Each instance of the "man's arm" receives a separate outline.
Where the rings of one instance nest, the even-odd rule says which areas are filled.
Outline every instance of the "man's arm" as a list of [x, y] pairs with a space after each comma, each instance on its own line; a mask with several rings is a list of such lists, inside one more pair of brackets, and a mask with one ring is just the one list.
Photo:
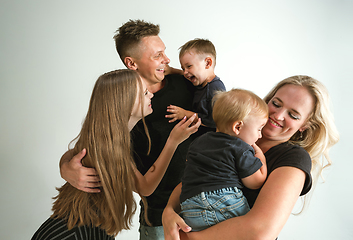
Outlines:
[[86, 155], [86, 149], [84, 149], [73, 157], [73, 150], [68, 151], [61, 157], [59, 166], [60, 170], [61, 177], [69, 183], [74, 187], [82, 191], [92, 193], [96, 193], [100, 192], [100, 181], [94, 168], [87, 168], [83, 166], [81, 162], [82, 158]]
[[183, 75], [183, 71], [181, 69], [177, 69], [169, 66], [169, 64], [167, 64], [165, 68], [164, 75], [175, 74]]

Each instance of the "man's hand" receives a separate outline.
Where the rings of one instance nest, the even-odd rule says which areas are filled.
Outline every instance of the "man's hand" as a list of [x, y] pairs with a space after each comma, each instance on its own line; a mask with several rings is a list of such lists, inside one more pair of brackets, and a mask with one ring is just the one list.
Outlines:
[[[72, 157], [71, 152], [70, 151], [64, 154], [62, 158], [62, 162], [60, 171], [62, 178], [68, 182], [74, 187], [82, 191], [90, 193], [96, 193], [100, 192], [99, 186], [101, 186], [99, 177], [98, 177], [95, 168], [87, 168], [83, 166], [81, 162], [82, 158], [86, 155], [86, 149], [84, 149], [76, 155]], [[71, 157], [73, 158], [70, 160], [64, 158]]]

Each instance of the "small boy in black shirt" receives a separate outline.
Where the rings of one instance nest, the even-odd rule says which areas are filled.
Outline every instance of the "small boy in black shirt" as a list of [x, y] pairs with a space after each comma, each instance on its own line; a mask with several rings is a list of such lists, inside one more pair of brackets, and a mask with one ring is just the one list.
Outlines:
[[227, 91], [221, 79], [215, 75], [214, 70], [216, 63], [216, 51], [214, 46], [211, 41], [204, 39], [194, 39], [184, 44], [180, 49], [179, 58], [184, 77], [191, 81], [196, 88], [195, 91], [192, 106], [192, 111], [188, 111], [177, 106], [171, 105], [167, 108], [167, 111], [172, 114], [165, 116], [172, 119], [168, 122], [173, 122], [186, 116], [189, 118], [196, 112], [202, 123], [198, 131], [198, 135], [204, 132], [211, 131], [215, 131], [216, 127], [212, 117], [212, 98], [217, 91]]
[[180, 196], [181, 208], [181, 215], [193, 231], [200, 231], [227, 219], [245, 214], [250, 210], [246, 199], [241, 190], [244, 184], [247, 188], [254, 189], [260, 188], [266, 179], [267, 173], [266, 160], [262, 150], [254, 143], [261, 137], [261, 131], [268, 119], [268, 108], [266, 103], [252, 92], [240, 89], [234, 89], [216, 94], [214, 98], [213, 117], [218, 131], [205, 133], [194, 141], [189, 148], [185, 170], [182, 179], [182, 192]]

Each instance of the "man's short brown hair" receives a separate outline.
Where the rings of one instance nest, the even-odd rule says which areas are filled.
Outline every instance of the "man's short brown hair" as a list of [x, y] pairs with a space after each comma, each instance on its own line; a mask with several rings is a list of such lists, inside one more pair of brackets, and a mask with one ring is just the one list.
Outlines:
[[121, 26], [115, 33], [114, 38], [117, 51], [120, 57], [123, 62], [126, 57], [139, 57], [140, 52], [138, 48], [142, 38], [149, 36], [158, 36], [160, 30], [159, 25], [152, 24], [143, 20], [131, 20], [131, 19]]

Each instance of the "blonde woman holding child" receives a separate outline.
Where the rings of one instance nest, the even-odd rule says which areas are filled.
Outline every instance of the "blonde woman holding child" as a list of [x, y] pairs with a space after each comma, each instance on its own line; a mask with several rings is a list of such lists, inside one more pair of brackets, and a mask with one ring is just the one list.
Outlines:
[[[94, 193], [84, 192], [73, 187], [68, 182], [59, 188], [52, 208], [53, 212], [52, 216], [46, 220], [36, 232], [32, 238], [34, 240], [53, 239], [51, 240], [68, 239], [113, 239], [121, 230], [130, 228], [132, 221], [132, 217], [136, 210], [136, 204], [134, 199], [133, 192], [137, 192], [141, 197], [150, 195], [158, 185], [163, 176], [178, 145], [196, 131], [200, 123], [190, 126], [196, 116], [186, 120], [186, 117], [178, 123], [171, 132], [163, 150], [155, 163], [148, 172], [143, 175], [137, 170], [132, 156], [130, 132], [137, 122], [152, 113], [151, 99], [154, 95], [149, 92], [137, 72], [132, 70], [117, 70], [103, 74], [99, 77], [94, 87], [86, 117], [74, 148], [66, 153], [79, 160], [84, 156], [81, 162], [83, 166], [95, 169], [101, 182], [100, 193]], [[147, 127], [145, 130], [148, 136]]]
[[329, 149], [340, 140], [334, 123], [333, 116], [329, 108], [330, 104], [328, 92], [320, 82], [308, 76], [298, 75], [285, 79], [277, 84], [264, 99], [269, 109], [269, 118], [262, 130], [262, 137], [256, 143], [266, 157], [267, 169], [267, 177], [262, 187], [258, 190], [243, 189], [244, 194], [249, 202], [251, 209], [247, 214], [229, 219], [199, 232], [184, 233], [192, 230], [175, 211], [180, 211], [179, 198], [182, 186], [177, 187], [173, 192], [163, 214], [163, 223], [166, 240], [175, 239], [244, 239], [248, 240], [255, 239], [265, 239], [274, 240], [279, 234], [287, 220], [299, 196], [307, 194], [315, 183], [323, 169], [331, 164]]

